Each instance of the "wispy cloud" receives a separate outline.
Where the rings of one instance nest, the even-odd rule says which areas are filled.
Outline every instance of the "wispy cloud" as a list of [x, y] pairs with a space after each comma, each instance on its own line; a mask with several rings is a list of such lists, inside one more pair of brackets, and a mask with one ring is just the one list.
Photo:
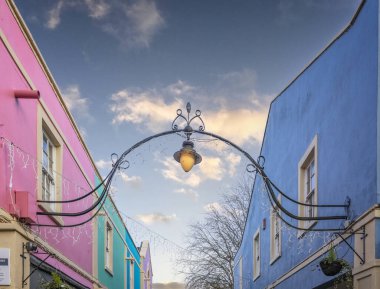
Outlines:
[[100, 160], [99, 160], [95, 162], [96, 166], [100, 169], [111, 169], [112, 167], [112, 161], [107, 161], [102, 159]]
[[122, 179], [124, 182], [129, 184], [133, 187], [135, 187], [135, 188], [140, 186], [142, 182], [142, 178], [139, 176], [130, 176], [125, 173], [121, 172], [120, 174]]
[[66, 88], [62, 90], [62, 96], [68, 108], [75, 116], [79, 118], [83, 118], [92, 119], [91, 115], [89, 113], [89, 106], [88, 99], [83, 97], [82, 96], [80, 90], [79, 85], [71, 85]]
[[56, 28], [60, 23], [61, 19], [61, 13], [64, 7], [64, 0], [59, 0], [56, 5], [48, 11], [48, 17], [47, 21], [45, 25], [47, 28], [52, 30]]
[[84, 0], [89, 12], [89, 16], [96, 19], [101, 19], [105, 17], [105, 16], [109, 14], [111, 7], [105, 0]]
[[140, 214], [136, 216], [137, 218], [137, 219], [146, 224], [161, 223], [169, 223], [177, 219], [177, 218], [176, 214], [166, 215], [165, 215], [161, 213], [153, 213], [149, 214]]
[[195, 191], [193, 189], [189, 189], [181, 188], [180, 189], [176, 189], [174, 192], [178, 194], [182, 194], [182, 195], [190, 197], [193, 201], [197, 201], [199, 196], [199, 194]]
[[182, 168], [175, 162], [173, 158], [167, 158], [162, 160], [158, 160], [163, 164], [164, 168], [161, 171], [162, 175], [167, 179], [192, 187], [198, 187], [202, 180], [200, 176], [192, 171], [187, 173], [183, 172]]
[[126, 6], [126, 15], [130, 22], [133, 28], [130, 32], [130, 37], [132, 41], [135, 45], [149, 47], [151, 40], [152, 42], [153, 37], [164, 24], [165, 22], [158, 9], [155, 1], [147, 0], [140, 0], [130, 5]]
[[151, 0], [137, 0], [127, 3], [121, 0], [108, 1], [104, 0], [59, 0], [47, 13], [47, 19], [45, 26], [49, 29], [53, 30], [57, 28], [61, 22], [61, 16], [65, 10], [74, 9], [78, 11], [85, 11], [88, 17], [94, 19], [99, 26], [101, 30], [115, 37], [124, 47], [131, 48], [149, 47], [155, 36], [161, 28], [165, 26], [165, 21], [158, 8], [155, 1]]

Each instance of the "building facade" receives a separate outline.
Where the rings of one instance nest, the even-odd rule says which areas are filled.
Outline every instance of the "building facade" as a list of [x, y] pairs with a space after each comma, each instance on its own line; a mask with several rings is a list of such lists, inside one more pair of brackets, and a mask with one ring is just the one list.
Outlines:
[[153, 278], [153, 272], [152, 267], [150, 250], [150, 246], [148, 241], [143, 241], [140, 246], [139, 248], [142, 271], [141, 278], [141, 289], [150, 289], [152, 288]]
[[[300, 217], [347, 216], [347, 219], [314, 220], [299, 220], [291, 218], [268, 197], [268, 192], [262, 178], [258, 174], [256, 177], [243, 239], [234, 261], [234, 289], [249, 288], [345, 288], [380, 288], [380, 196], [379, 179], [380, 165], [377, 154], [380, 150], [379, 125], [379, 5], [378, 0], [367, 0], [360, 3], [356, 14], [348, 26], [272, 101], [260, 154], [265, 157], [265, 172], [278, 188], [288, 196], [301, 203], [312, 205], [334, 204], [343, 205], [350, 199], [349, 207], [324, 208], [300, 205], [291, 201], [275, 189], [275, 197], [280, 205], [290, 212]], [[346, 275], [325, 276], [321, 270], [320, 261], [330, 253], [346, 261]]]
[[[100, 211], [88, 210], [101, 196], [102, 189], [95, 190], [101, 178], [99, 173], [69, 110], [65, 104], [58, 87], [13, 0], [0, 1], [0, 211], [0, 288], [39, 288], [44, 283], [52, 281], [52, 273], [58, 274], [63, 281], [74, 288], [128, 288], [128, 254], [137, 250], [119, 213], [111, 197], [106, 196], [104, 204], [100, 203], [96, 208], [102, 206]], [[136, 284], [134, 288], [138, 288], [140, 282], [138, 269], [136, 269]], [[62, 215], [40, 215], [57, 212]], [[136, 256], [136, 263], [139, 268], [140, 260]]]

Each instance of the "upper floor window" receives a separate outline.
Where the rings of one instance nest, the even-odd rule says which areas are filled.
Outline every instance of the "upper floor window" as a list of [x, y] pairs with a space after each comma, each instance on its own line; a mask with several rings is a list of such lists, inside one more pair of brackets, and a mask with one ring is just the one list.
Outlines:
[[[62, 174], [63, 140], [54, 121], [53, 123], [52, 117], [42, 106], [38, 106], [37, 145], [38, 148], [37, 155], [39, 161], [38, 168], [38, 182], [39, 182], [37, 194], [38, 200], [53, 201], [57, 201], [62, 200]], [[58, 203], [38, 203], [38, 205], [42, 210], [47, 211], [62, 212], [62, 204]], [[59, 216], [49, 216], [53, 221], [59, 225], [63, 225], [63, 219]]]
[[105, 267], [111, 274], [113, 267], [113, 231], [112, 226], [107, 220], [106, 225], [105, 245]]
[[270, 218], [270, 233], [271, 237], [270, 242], [270, 252], [271, 264], [281, 256], [281, 221], [279, 217], [279, 212], [277, 207], [273, 208], [272, 207]]
[[[308, 205], [317, 205], [318, 203], [317, 192], [318, 194], [317, 185], [318, 170], [317, 161], [317, 136], [315, 136], [312, 142], [307, 149], [299, 163], [299, 201]], [[317, 207], [309, 206], [299, 205], [299, 215], [305, 217], [317, 217]], [[309, 228], [317, 222], [313, 220], [307, 221], [299, 221], [299, 227], [304, 228]], [[301, 234], [304, 232], [300, 232]]]
[[55, 146], [44, 129], [43, 131], [42, 154], [42, 200], [54, 201], [56, 199], [55, 192], [55, 152]]
[[254, 280], [260, 276], [260, 258], [261, 260], [260, 251], [260, 234], [259, 229], [258, 229], [254, 236], [253, 241], [253, 278]]

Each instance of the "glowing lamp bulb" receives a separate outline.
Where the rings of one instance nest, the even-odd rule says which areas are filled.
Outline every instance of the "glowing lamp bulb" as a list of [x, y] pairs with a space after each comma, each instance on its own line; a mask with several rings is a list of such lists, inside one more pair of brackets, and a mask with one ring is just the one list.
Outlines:
[[182, 151], [180, 157], [180, 162], [181, 166], [185, 172], [189, 172], [192, 168], [195, 163], [195, 159], [194, 155], [191, 151], [183, 150]]
[[181, 164], [181, 166], [185, 172], [189, 172], [191, 170], [193, 166], [201, 162], [202, 161], [202, 157], [193, 149], [194, 145], [193, 142], [192, 142], [188, 140], [183, 142], [183, 146], [181, 150], [175, 152], [173, 156], [175, 160]]

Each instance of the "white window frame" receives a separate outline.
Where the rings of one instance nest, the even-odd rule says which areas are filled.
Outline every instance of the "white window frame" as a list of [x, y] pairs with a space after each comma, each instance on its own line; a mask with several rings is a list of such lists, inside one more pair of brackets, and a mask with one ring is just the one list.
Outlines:
[[[51, 201], [55, 201], [56, 199], [55, 187], [56, 159], [56, 148], [50, 137], [48, 133], [43, 128], [42, 153], [42, 200]], [[50, 203], [49, 205], [52, 210], [55, 210], [54, 203]], [[47, 151], [45, 151], [45, 139], [46, 141], [46, 145]]]
[[[62, 200], [62, 175], [63, 153], [63, 140], [52, 120], [51, 115], [43, 109], [40, 104], [37, 108], [37, 157], [39, 161], [38, 166], [38, 185], [37, 196], [38, 200], [46, 200], [48, 199], [53, 201]], [[62, 204], [58, 203], [40, 203], [37, 204], [41, 210], [48, 212], [62, 212]], [[52, 149], [48, 153], [47, 158], [49, 159], [47, 165], [44, 150], [44, 137], [47, 141], [47, 145]], [[60, 225], [65, 225], [61, 216], [49, 216], [54, 222]], [[49, 189], [50, 195], [45, 192]]]
[[[280, 213], [278, 208], [276, 205], [275, 208], [271, 208], [270, 221], [270, 264], [272, 265], [277, 259], [281, 257], [282, 247], [282, 237], [281, 220], [278, 215]], [[281, 204], [281, 199], [279, 195], [278, 200]]]
[[112, 274], [113, 272], [113, 228], [112, 223], [107, 220], [106, 219], [105, 226], [105, 246], [104, 250], [105, 262], [105, 269], [108, 273]]
[[261, 248], [260, 232], [260, 228], [258, 228], [253, 237], [253, 280], [255, 280], [260, 276], [261, 266]]
[[[298, 175], [298, 200], [303, 203], [312, 204], [318, 204], [318, 139], [317, 134], [310, 144], [299, 162], [298, 167], [299, 174]], [[299, 205], [298, 210], [299, 216], [306, 217], [313, 216], [317, 216], [317, 207], [310, 207]], [[308, 229], [315, 225], [318, 222], [315, 220], [309, 221], [305, 221], [299, 220], [297, 225], [301, 228]], [[303, 230], [299, 230], [298, 237], [302, 237], [306, 231]], [[311, 167], [313, 167], [313, 172], [310, 174]]]

